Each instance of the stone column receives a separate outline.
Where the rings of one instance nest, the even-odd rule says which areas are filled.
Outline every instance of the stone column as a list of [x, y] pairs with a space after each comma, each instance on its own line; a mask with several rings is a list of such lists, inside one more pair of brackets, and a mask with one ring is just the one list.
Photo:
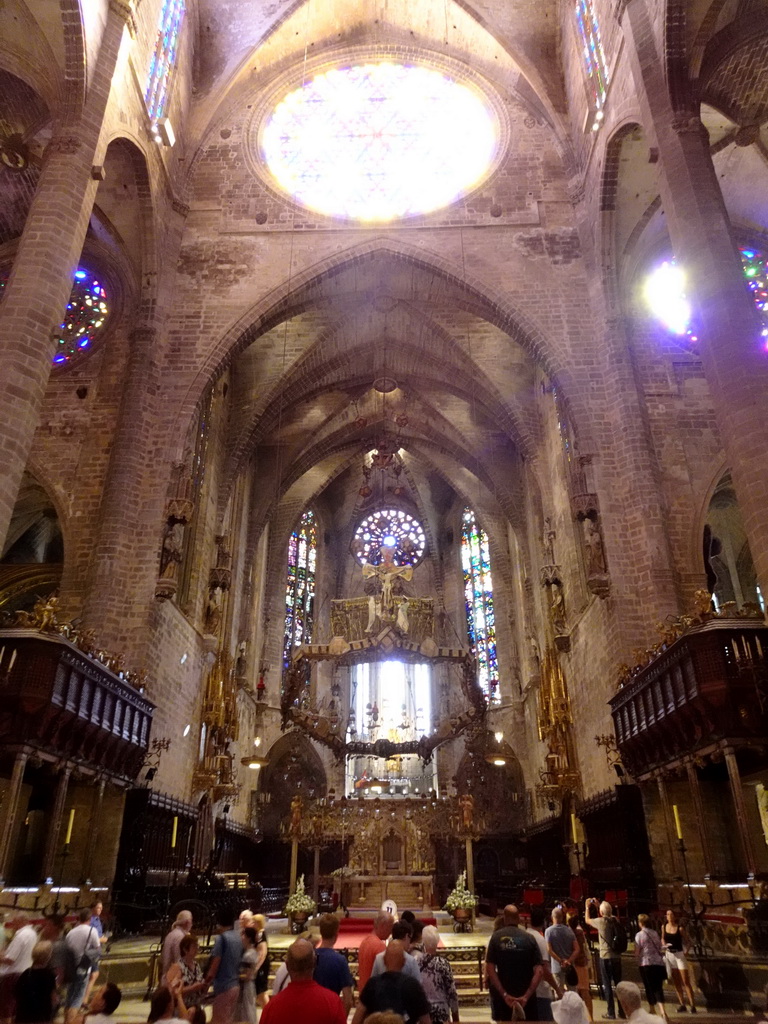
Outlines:
[[688, 780], [694, 807], [704, 866], [704, 873], [710, 876], [713, 872], [711, 850], [709, 842], [709, 836], [704, 817], [704, 811], [699, 777], [694, 764], [690, 760], [686, 766]]
[[94, 793], [85, 853], [81, 870], [82, 880], [87, 884], [91, 881], [93, 868], [94, 856], [99, 843], [102, 811], [106, 784], [106, 780], [101, 778]]
[[748, 820], [739, 770], [734, 749], [730, 747], [725, 747], [723, 752], [728, 771], [729, 780], [744, 861], [748, 874], [754, 875], [756, 871], [756, 862], [753, 848], [749, 832]]
[[0, 540], [4, 539], [34, 437], [51, 368], [54, 345], [52, 333], [61, 320], [72, 287], [73, 275], [82, 249], [98, 184], [90, 172], [98, 160], [101, 133], [116, 63], [130, 6], [120, 0], [112, 0], [96, 67], [80, 121], [59, 125], [45, 153], [41, 174], [18, 247], [0, 311], [0, 328], [5, 362], [0, 391], [0, 435], [3, 439], [3, 457], [0, 467]]
[[24, 751], [17, 753], [14, 762], [10, 784], [5, 801], [5, 812], [3, 818], [2, 830], [0, 830], [0, 880], [5, 880], [10, 864], [10, 859], [12, 851], [12, 840], [14, 836], [24, 772], [29, 755]]
[[151, 461], [156, 390], [156, 357], [157, 331], [145, 325], [132, 331], [129, 338], [129, 350], [116, 427], [110, 453], [100, 512], [98, 533], [91, 557], [89, 583], [82, 616], [106, 647], [115, 646], [120, 649], [125, 642], [125, 604], [151, 605], [154, 576], [150, 575], [145, 582], [146, 594], [139, 596], [135, 591], [137, 580], [136, 565], [138, 548], [149, 548], [157, 555], [161, 526], [157, 523], [157, 538], [148, 538], [140, 523], [140, 511], [144, 498], [145, 469]]
[[[670, 868], [673, 873], [677, 872], [678, 868], [678, 861], [681, 857], [680, 853], [675, 847], [673, 840], [675, 834], [674, 827], [672, 822], [671, 813], [666, 781], [662, 775], [657, 776], [657, 784], [662, 810], [670, 860]], [[679, 869], [682, 871], [682, 864]]]
[[768, 400], [768, 355], [761, 340], [757, 312], [745, 286], [740, 259], [732, 238], [731, 225], [710, 153], [708, 135], [694, 109], [685, 113], [673, 108], [663, 60], [645, 0], [628, 0], [622, 21], [632, 73], [646, 128], [654, 131], [660, 159], [660, 193], [674, 252], [687, 271], [703, 367], [712, 391], [716, 415], [762, 591], [768, 587], [768, 447], [768, 418], [763, 414]]
[[[59, 773], [55, 792], [54, 805], [46, 839], [42, 869], [42, 880], [55, 876], [56, 862], [62, 818], [67, 795], [71, 771], [71, 767], [63, 767]], [[58, 885], [63, 884], [63, 880], [60, 876], [56, 881]], [[65, 869], [62, 862], [59, 866], [61, 873]]]

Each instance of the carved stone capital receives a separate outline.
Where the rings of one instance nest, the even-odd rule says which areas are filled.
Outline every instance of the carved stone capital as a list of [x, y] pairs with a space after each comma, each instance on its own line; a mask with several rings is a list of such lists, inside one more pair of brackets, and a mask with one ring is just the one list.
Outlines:
[[586, 196], [586, 190], [584, 180], [578, 180], [580, 181], [570, 182], [567, 186], [567, 192], [569, 200], [573, 206], [575, 206], [583, 202]]
[[589, 576], [587, 583], [588, 589], [599, 598], [605, 600], [610, 595], [611, 583], [610, 576], [607, 573], [603, 574], [596, 574]]
[[694, 114], [682, 114], [672, 119], [671, 126], [673, 130], [678, 136], [692, 135], [696, 135], [709, 142], [709, 134], [699, 116]]
[[593, 493], [580, 493], [571, 495], [571, 508], [574, 519], [581, 521], [587, 518], [596, 519], [599, 512], [599, 503], [597, 495]]
[[173, 579], [161, 577], [156, 580], [155, 595], [156, 600], [170, 600], [175, 596], [177, 589], [177, 581]]
[[72, 155], [78, 152], [82, 145], [82, 140], [74, 135], [66, 136], [62, 135], [52, 138], [47, 147], [47, 151], [51, 153], [58, 154]]
[[566, 653], [570, 652], [571, 646], [571, 641], [570, 634], [566, 633], [559, 634], [554, 637], [554, 641], [555, 647], [559, 652]]
[[109, 10], [128, 25], [133, 19], [133, 0], [109, 0]]
[[562, 571], [559, 565], [551, 564], [540, 567], [540, 584], [546, 587], [560, 584], [562, 580]]
[[175, 497], [168, 500], [165, 509], [165, 515], [167, 520], [185, 524], [191, 521], [194, 510], [194, 502], [188, 499]]
[[190, 206], [178, 199], [174, 198], [171, 202], [171, 206], [174, 212], [185, 218], [187, 217], [190, 211]]

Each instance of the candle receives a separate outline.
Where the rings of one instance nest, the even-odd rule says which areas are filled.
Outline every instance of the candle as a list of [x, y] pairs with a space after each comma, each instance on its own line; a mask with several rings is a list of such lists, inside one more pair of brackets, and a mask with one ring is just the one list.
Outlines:
[[678, 839], [681, 840], [683, 839], [682, 829], [677, 805], [673, 805], [672, 809], [675, 823], [676, 833]]
[[177, 816], [174, 816], [173, 823], [173, 828], [171, 842], [171, 848], [175, 850], [177, 840], [178, 818]]
[[578, 840], [577, 827], [577, 821], [575, 813], [571, 813], [571, 819], [572, 839], [573, 843], [577, 844]]
[[8, 668], [8, 672], [10, 672], [15, 662], [17, 654], [17, 649], [14, 648], [12, 652]]
[[70, 809], [68, 824], [65, 841], [65, 845], [69, 846], [71, 839], [74, 819], [75, 817], [75, 809], [74, 807]]

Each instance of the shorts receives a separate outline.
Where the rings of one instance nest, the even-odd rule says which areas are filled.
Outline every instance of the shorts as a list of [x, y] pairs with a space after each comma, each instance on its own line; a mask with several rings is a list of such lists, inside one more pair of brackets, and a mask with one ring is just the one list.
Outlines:
[[647, 1000], [650, 1005], [664, 1004], [664, 996], [663, 987], [666, 980], [666, 969], [664, 965], [647, 965], [638, 967], [644, 986]]
[[65, 1009], [79, 1009], [84, 999], [90, 973], [90, 971], [82, 972], [78, 969], [75, 978], [68, 984], [64, 1004]]
[[666, 963], [669, 968], [684, 971], [688, 970], [688, 964], [684, 954], [682, 951], [677, 951], [667, 950], [665, 953]]

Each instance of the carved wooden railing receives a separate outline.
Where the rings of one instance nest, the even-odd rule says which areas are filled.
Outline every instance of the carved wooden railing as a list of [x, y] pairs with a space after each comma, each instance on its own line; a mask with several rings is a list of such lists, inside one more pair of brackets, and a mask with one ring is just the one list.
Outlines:
[[768, 724], [768, 627], [760, 620], [718, 618], [691, 629], [665, 649], [622, 686], [610, 702], [619, 752], [626, 768], [636, 777], [688, 755], [704, 750], [721, 740], [747, 740], [765, 735]]
[[47, 756], [72, 759], [115, 777], [133, 781], [141, 769], [148, 749], [154, 705], [137, 689], [99, 661], [86, 655], [72, 643], [59, 635], [10, 629], [0, 631], [0, 647], [4, 647], [4, 656], [0, 662], [0, 744], [7, 746], [26, 746], [38, 749]]

